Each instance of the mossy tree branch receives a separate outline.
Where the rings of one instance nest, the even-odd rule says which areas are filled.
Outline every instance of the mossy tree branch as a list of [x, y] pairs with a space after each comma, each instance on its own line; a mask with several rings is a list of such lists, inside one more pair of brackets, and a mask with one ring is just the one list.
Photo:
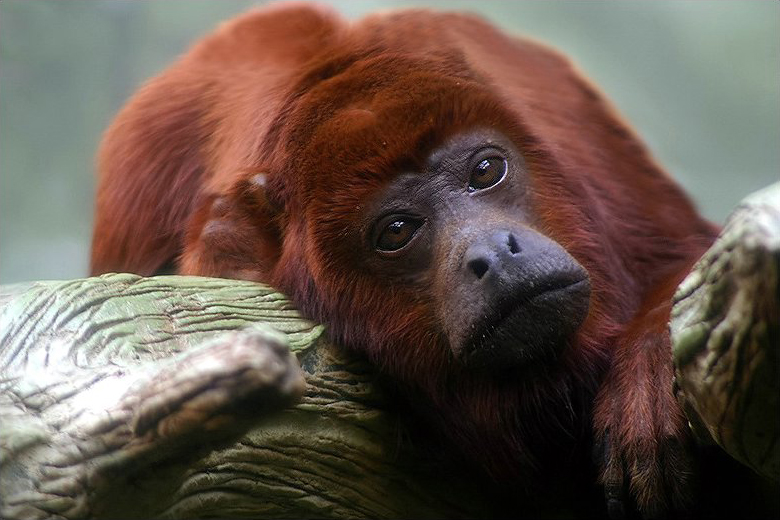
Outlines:
[[703, 441], [714, 441], [735, 458], [765, 476], [780, 480], [780, 182], [749, 197], [733, 212], [716, 242], [698, 263], [676, 293], [671, 322], [678, 397], [695, 432]]

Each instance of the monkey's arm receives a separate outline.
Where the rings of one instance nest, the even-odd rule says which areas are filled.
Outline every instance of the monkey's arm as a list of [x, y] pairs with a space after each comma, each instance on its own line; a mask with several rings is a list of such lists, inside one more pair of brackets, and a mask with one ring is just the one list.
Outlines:
[[673, 373], [670, 338], [667, 326], [675, 284], [667, 283], [654, 292], [626, 330], [618, 337], [611, 367], [596, 399], [594, 413], [596, 461], [599, 465], [610, 517], [622, 518], [635, 507], [647, 518], [663, 517], [669, 509], [679, 511], [692, 507], [693, 462], [690, 456], [691, 436], [682, 412], [672, 393]]

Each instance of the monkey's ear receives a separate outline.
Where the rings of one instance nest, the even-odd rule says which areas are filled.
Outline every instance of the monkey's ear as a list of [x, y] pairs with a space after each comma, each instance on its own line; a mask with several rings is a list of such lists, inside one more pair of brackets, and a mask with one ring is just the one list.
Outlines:
[[276, 209], [267, 199], [264, 188], [265, 178], [263, 174], [243, 175], [224, 195], [204, 197], [189, 222], [183, 252], [178, 263], [180, 273], [268, 282], [281, 252], [281, 234]]

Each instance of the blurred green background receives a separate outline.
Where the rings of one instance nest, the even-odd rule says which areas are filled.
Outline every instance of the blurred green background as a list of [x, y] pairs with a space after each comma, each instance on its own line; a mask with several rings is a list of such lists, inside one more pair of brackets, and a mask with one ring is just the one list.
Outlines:
[[[478, 12], [506, 30], [546, 41], [573, 57], [639, 131], [663, 165], [688, 189], [707, 218], [720, 222], [744, 195], [779, 179], [780, 162], [780, 2], [725, 1], [593, 2], [523, 2], [501, 1], [406, 2], [362, 0], [329, 2], [345, 15], [353, 18], [372, 10], [421, 5]], [[189, 43], [224, 19], [263, 2], [231, 0], [213, 1], [43, 1], [3, 0], [0, 7], [0, 283], [28, 280], [73, 278], [87, 275], [94, 186], [93, 156], [102, 131], [126, 99], [145, 79], [158, 72], [186, 49]]]

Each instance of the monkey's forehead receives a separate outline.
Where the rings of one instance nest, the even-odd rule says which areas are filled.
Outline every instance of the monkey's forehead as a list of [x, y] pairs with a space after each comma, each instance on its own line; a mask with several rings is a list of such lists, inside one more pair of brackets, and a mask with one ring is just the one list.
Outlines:
[[517, 114], [512, 114], [487, 82], [463, 66], [445, 71], [441, 62], [400, 55], [365, 56], [348, 63], [337, 73], [294, 92], [282, 115], [275, 122], [275, 131], [279, 137], [271, 156], [284, 159], [275, 166], [276, 174], [286, 178], [283, 182], [296, 188], [298, 197], [352, 197], [359, 199], [362, 191], [374, 191], [377, 185], [388, 182], [402, 171], [420, 170], [428, 153], [455, 134], [474, 127], [493, 128], [511, 136], [520, 132]]

